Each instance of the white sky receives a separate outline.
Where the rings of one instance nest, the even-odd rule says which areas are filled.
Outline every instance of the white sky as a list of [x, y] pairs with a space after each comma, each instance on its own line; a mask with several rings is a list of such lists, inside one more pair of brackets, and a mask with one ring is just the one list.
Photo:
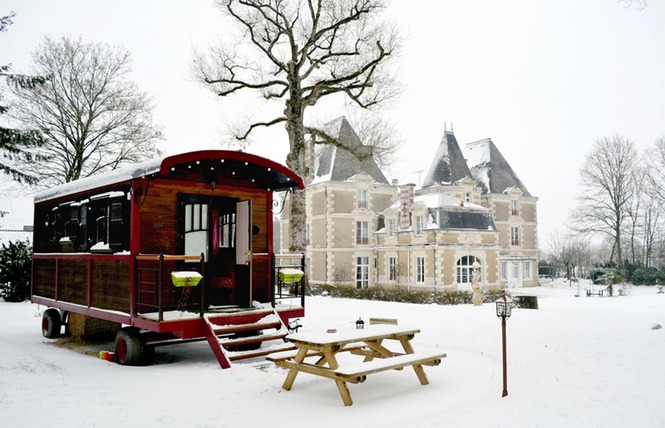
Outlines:
[[[405, 91], [389, 112], [406, 142], [390, 170], [385, 171], [389, 179], [418, 183], [424, 177], [444, 131], [444, 122], [453, 123], [459, 144], [490, 137], [532, 194], [538, 197], [539, 233], [542, 248], [554, 229], [563, 230], [578, 193], [578, 172], [595, 139], [618, 133], [634, 141], [644, 151], [665, 134], [665, 4], [652, 0], [642, 12], [612, 0], [552, 0], [535, 2], [527, 0], [431, 0], [394, 0], [389, 10], [407, 38], [398, 65]], [[158, 0], [98, 2], [78, 0], [0, 0], [0, 14], [16, 11], [13, 25], [0, 36], [0, 64], [12, 63], [14, 72], [29, 72], [29, 57], [43, 35], [82, 37], [86, 40], [124, 46], [133, 56], [134, 80], [156, 100], [155, 120], [164, 126], [166, 139], [164, 150], [169, 153], [205, 148], [217, 148], [226, 118], [238, 112], [256, 112], [256, 105], [243, 98], [218, 99], [193, 82], [188, 69], [194, 46], [203, 49], [220, 35], [228, 34], [228, 26], [210, 0]], [[259, 133], [248, 150], [283, 163], [288, 149], [285, 130], [279, 125], [272, 131]], [[22, 213], [27, 198], [0, 198], [0, 210]], [[18, 227], [32, 222], [25, 214], [3, 219], [3, 227]], [[330, 119], [346, 112], [328, 112]]]

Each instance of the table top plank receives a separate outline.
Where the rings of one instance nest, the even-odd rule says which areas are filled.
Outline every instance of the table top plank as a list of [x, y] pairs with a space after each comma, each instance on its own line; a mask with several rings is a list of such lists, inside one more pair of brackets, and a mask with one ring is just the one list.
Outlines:
[[373, 325], [363, 329], [358, 329], [338, 330], [333, 333], [329, 333], [325, 330], [311, 331], [304, 331], [285, 336], [285, 340], [289, 341], [297, 345], [300, 344], [305, 346], [322, 347], [343, 346], [347, 344], [362, 341], [368, 341], [382, 339], [399, 339], [404, 337], [416, 335], [421, 329], [402, 326], [388, 325]]

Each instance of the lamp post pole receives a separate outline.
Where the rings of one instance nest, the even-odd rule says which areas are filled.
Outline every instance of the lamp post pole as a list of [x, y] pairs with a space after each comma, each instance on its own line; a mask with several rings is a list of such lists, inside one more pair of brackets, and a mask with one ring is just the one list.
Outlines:
[[502, 397], [508, 396], [507, 385], [507, 368], [506, 335], [506, 317], [502, 317], [502, 346], [503, 368], [503, 386]]
[[496, 310], [497, 316], [501, 319], [502, 333], [502, 348], [503, 370], [503, 386], [502, 397], [508, 396], [507, 385], [507, 362], [506, 329], [506, 321], [511, 315], [512, 308], [514, 303], [512, 300], [508, 300], [504, 290], [503, 297], [496, 301]]

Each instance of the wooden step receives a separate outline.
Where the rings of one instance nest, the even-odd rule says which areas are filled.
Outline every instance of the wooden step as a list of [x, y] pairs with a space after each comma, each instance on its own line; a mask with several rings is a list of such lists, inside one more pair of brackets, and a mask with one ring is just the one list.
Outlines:
[[211, 312], [206, 314], [210, 319], [214, 319], [215, 317], [230, 318], [248, 316], [264, 316], [269, 315], [275, 312], [270, 308], [262, 308], [258, 309], [254, 308], [255, 309], [240, 309], [233, 311], [229, 313], [223, 312]]
[[290, 343], [282, 343], [280, 344], [263, 347], [257, 350], [249, 351], [232, 352], [226, 351], [226, 355], [227, 354], [230, 361], [235, 361], [252, 358], [261, 357], [272, 354], [272, 353], [288, 351], [296, 349], [294, 345]]
[[246, 324], [228, 325], [222, 326], [212, 325], [214, 333], [218, 336], [249, 331], [269, 329], [278, 329], [282, 327], [281, 322], [277, 316], [277, 320], [272, 320], [262, 321], [251, 323]]
[[250, 336], [231, 339], [221, 339], [219, 342], [221, 346], [228, 347], [232, 347], [239, 346], [261, 342], [265, 342], [273, 340], [283, 340], [285, 336], [289, 333], [285, 331], [281, 332], [277, 331], [269, 334], [262, 334]]
[[216, 326], [224, 327], [234, 325], [239, 325], [259, 322], [260, 321], [265, 321], [264, 319], [268, 317], [272, 318], [273, 316], [279, 321], [279, 317], [272, 309], [262, 309], [260, 310], [255, 310], [229, 314], [206, 314], [206, 317], [210, 323]]

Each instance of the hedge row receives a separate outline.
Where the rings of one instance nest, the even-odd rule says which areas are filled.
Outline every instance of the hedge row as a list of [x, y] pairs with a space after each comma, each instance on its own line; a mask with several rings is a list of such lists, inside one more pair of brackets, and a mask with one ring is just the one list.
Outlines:
[[[398, 289], [390, 289], [378, 287], [361, 288], [361, 289], [351, 286], [316, 285], [310, 289], [312, 295], [328, 295], [334, 297], [342, 297], [367, 300], [425, 304], [457, 305], [458, 304], [471, 304], [473, 293], [470, 291], [438, 291], [400, 288]], [[502, 290], [492, 290], [490, 291], [484, 291], [484, 303], [492, 303], [504, 294]]]

